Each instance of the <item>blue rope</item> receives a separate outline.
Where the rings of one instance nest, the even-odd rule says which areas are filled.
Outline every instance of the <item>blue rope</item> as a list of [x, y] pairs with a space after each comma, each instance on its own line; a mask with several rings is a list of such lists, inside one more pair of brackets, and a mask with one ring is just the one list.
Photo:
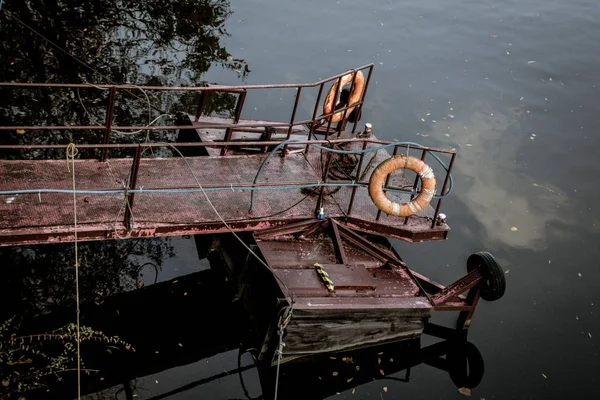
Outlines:
[[[314, 184], [280, 186], [265, 186], [261, 187], [243, 186], [234, 187], [228, 186], [209, 188], [204, 188], [203, 191], [210, 192], [235, 190], [246, 191], [252, 191], [293, 190], [306, 188], [325, 187], [367, 187], [367, 184], [347, 183], [316, 183]], [[97, 190], [75, 190], [76, 194], [100, 195], [107, 194], [134, 193], [180, 194], [185, 193], [195, 193], [202, 192], [202, 189], [133, 189], [129, 190], [123, 189]], [[18, 190], [0, 191], [0, 196], [6, 196], [26, 194], [46, 194], [50, 193], [59, 194], [72, 194], [74, 190], [60, 189], [26, 189], [22, 190]], [[388, 191], [397, 193], [414, 194], [413, 192], [396, 189], [385, 189]], [[434, 196], [440, 198], [443, 196]]]

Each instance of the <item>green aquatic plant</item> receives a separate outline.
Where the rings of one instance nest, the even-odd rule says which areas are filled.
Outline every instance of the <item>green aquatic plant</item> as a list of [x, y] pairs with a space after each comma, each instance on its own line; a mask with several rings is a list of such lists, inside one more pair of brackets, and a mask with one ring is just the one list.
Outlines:
[[[47, 387], [52, 380], [61, 381], [67, 373], [76, 373], [78, 361], [83, 373], [90, 374], [98, 372], [98, 370], [87, 368], [84, 359], [77, 354], [77, 325], [72, 323], [46, 333], [36, 334], [22, 334], [17, 333], [20, 327], [13, 316], [0, 325], [0, 399], [7, 399], [14, 395], [18, 395]], [[80, 326], [80, 342], [83, 348], [85, 343], [105, 346], [107, 350], [136, 351], [131, 345], [115, 336], [110, 336], [86, 326]]]

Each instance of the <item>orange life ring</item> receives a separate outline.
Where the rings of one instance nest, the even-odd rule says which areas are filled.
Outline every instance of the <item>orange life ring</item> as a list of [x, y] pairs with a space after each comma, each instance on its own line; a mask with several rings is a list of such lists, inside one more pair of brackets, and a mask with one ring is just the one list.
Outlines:
[[[360, 101], [364, 88], [365, 82], [363, 73], [357, 70], [356, 74], [353, 72], [345, 75], [335, 81], [331, 87], [326, 97], [323, 107], [323, 114], [327, 115], [334, 111], [335, 102], [344, 86], [351, 82], [354, 76], [353, 88], [348, 100], [348, 105], [356, 104]], [[339, 122], [344, 116], [344, 111], [340, 111], [327, 118], [327, 122], [330, 119], [332, 123]], [[350, 116], [355, 107], [354, 106], [347, 109], [346, 113], [346, 117]], [[338, 88], [336, 93], [336, 87]]]
[[[431, 201], [435, 193], [436, 181], [433, 171], [428, 165], [421, 160], [412, 156], [400, 155], [396, 155], [380, 163], [372, 174], [369, 181], [369, 195], [376, 206], [382, 211], [389, 215], [404, 217], [410, 216], [424, 209]], [[417, 173], [421, 179], [421, 190], [415, 199], [407, 203], [398, 204], [388, 199], [383, 190], [383, 188], [387, 175], [398, 169], [408, 169]]]

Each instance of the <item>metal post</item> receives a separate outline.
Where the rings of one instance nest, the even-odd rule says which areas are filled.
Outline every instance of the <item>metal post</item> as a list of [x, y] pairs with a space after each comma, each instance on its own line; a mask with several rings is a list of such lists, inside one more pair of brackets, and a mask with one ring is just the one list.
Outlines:
[[[287, 133], [286, 140], [290, 139], [294, 121], [301, 93], [302, 87], [298, 87], [293, 109], [290, 121], [290, 125]], [[288, 145], [286, 144], [283, 149], [283, 155], [285, 156], [286, 154]]]
[[[106, 121], [105, 124], [105, 132], [103, 140], [103, 144], [108, 144], [110, 139], [110, 135], [112, 128], [112, 123], [114, 110], [114, 106], [116, 99], [116, 88], [113, 84], [110, 88], [108, 100]], [[101, 157], [100, 161], [104, 162], [107, 158], [108, 150], [107, 148], [103, 148], [101, 153]]]
[[[142, 146], [140, 144], [136, 149], [136, 150], [131, 169], [130, 177], [128, 185], [128, 190], [136, 189], [135, 188], [137, 184], [137, 180], [141, 159], [142, 150]], [[132, 212], [134, 201], [134, 193], [128, 193], [127, 195], [125, 211], [124, 223], [128, 230], [134, 229], [131, 225], [132, 221]]]
[[[419, 179], [419, 175], [417, 174], [416, 178], [415, 176], [415, 181], [413, 185], [412, 191], [414, 192], [416, 190], [418, 183]], [[427, 151], [425, 150], [422, 151], [421, 161], [423, 161], [424, 162], [426, 157]], [[408, 223], [410, 216], [408, 217], [406, 217], [404, 221], [404, 225], [406, 225]], [[411, 195], [410, 197], [410, 201], [412, 201], [414, 199], [414, 195]]]
[[358, 117], [362, 111], [367, 90], [370, 82], [373, 69], [373, 65], [372, 64], [369, 68], [369, 72], [361, 98], [361, 101], [359, 106], [357, 106], [357, 117], [354, 123], [352, 131], [353, 135], [356, 131], [356, 127], [358, 123]]
[[[387, 175], [385, 183], [384, 188], [387, 188], [389, 184], [389, 182], [391, 178], [391, 174], [389, 174]], [[376, 220], [377, 221], [379, 221], [381, 216], [382, 211], [379, 208], [377, 213]], [[392, 157], [396, 155], [397, 155], [398, 148], [397, 144], [394, 148]]]
[[[314, 107], [312, 119], [308, 136], [308, 138], [309, 142], [312, 138], [312, 135], [315, 128], [316, 121], [316, 117], [318, 110], [318, 108], [322, 94], [323, 88], [324, 88], [324, 84], [323, 83], [319, 86], [319, 90], [315, 105]], [[309, 148], [309, 144], [306, 145], [305, 153], [307, 153]]]
[[202, 91], [197, 110], [195, 119], [196, 123], [199, 120], [203, 113], [207, 103], [207, 101], [210, 91], [205, 90], [203, 91]]
[[[360, 180], [361, 174], [362, 165], [364, 161], [365, 152], [362, 152], [360, 156], [359, 162], [358, 164], [356, 182], [354, 182], [358, 184]], [[358, 187], [354, 186], [352, 189], [352, 192], [351, 197], [349, 202], [347, 215], [350, 215], [352, 211], [353, 205]], [[367, 143], [366, 139], [363, 143], [362, 149], [363, 151], [366, 149], [368, 141]]]
[[481, 287], [477, 286], [470, 289], [468, 293], [467, 298], [465, 302], [471, 307], [469, 311], [461, 311], [457, 320], [457, 324], [456, 329], [459, 331], [468, 329], [480, 298], [480, 288]]
[[[234, 115], [234, 119], [233, 124], [237, 124], [239, 121], [245, 100], [247, 91], [245, 90], [239, 94]], [[233, 128], [230, 127], [226, 129], [224, 141], [227, 142], [231, 141], [232, 131], [233, 133]], [[224, 146], [221, 151], [221, 155], [226, 155], [228, 148], [228, 146]]]
[[[327, 183], [327, 178], [332, 157], [332, 152], [328, 151], [328, 155], [326, 163], [322, 177], [322, 181], [323, 183]], [[315, 211], [315, 215], [318, 214], [322, 203], [323, 203], [323, 198], [324, 186], [321, 186], [319, 196], [316, 205]]]
[[[448, 168], [442, 189], [441, 194], [442, 196], [446, 191], [447, 187], [454, 162], [456, 157], [456, 153], [453, 153]], [[437, 218], [440, 210], [443, 198], [439, 198], [438, 201], [433, 218], [431, 228], [435, 228]]]

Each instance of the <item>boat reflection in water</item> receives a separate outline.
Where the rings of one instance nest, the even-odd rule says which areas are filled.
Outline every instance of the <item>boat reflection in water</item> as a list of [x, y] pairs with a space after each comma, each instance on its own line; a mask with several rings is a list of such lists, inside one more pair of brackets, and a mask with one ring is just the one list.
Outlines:
[[[235, 291], [220, 270], [207, 269], [126, 293], [105, 298], [101, 304], [88, 304], [82, 307], [82, 324], [118, 337], [132, 345], [135, 351], [116, 351], [108, 346], [106, 351], [83, 354], [86, 367], [100, 372], [82, 376], [82, 393], [88, 399], [155, 399], [200, 397], [221, 398], [274, 398], [277, 369], [268, 362], [254, 362], [260, 340], [249, 330], [247, 317], [235, 300]], [[409, 382], [411, 367], [423, 364], [447, 371], [457, 387], [475, 388], [483, 377], [483, 359], [475, 346], [465, 340], [447, 339], [424, 348], [418, 339], [357, 350], [303, 358], [280, 365], [278, 388], [278, 399], [320, 399], [379, 379]], [[49, 390], [32, 394], [27, 398], [61, 399], [77, 397], [75, 375], [65, 375], [63, 381], [50, 383]], [[53, 313], [35, 321], [41, 331], [71, 316], [69, 311], [64, 316]]]

